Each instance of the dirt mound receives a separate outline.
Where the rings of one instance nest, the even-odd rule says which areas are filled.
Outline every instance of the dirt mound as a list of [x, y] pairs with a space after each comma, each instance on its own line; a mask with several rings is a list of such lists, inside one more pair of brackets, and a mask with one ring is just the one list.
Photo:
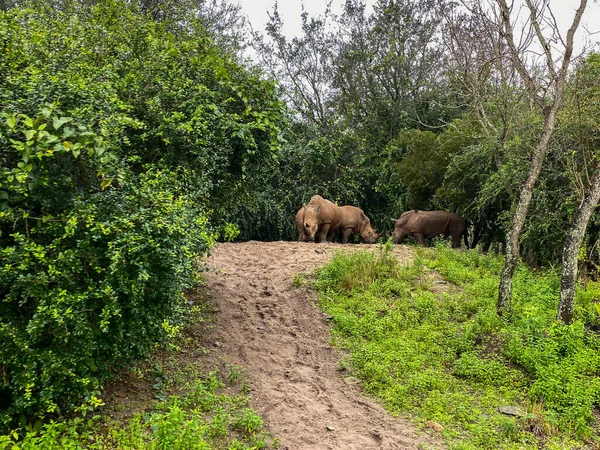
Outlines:
[[[213, 346], [219, 348], [214, 354], [221, 366], [228, 363], [242, 366], [252, 389], [252, 405], [265, 419], [267, 429], [281, 440], [281, 449], [410, 449], [443, 447], [426, 434], [419, 435], [407, 419], [392, 417], [379, 405], [361, 393], [361, 386], [350, 383], [336, 368], [342, 354], [328, 345], [330, 335], [327, 318], [314, 304], [315, 296], [309, 290], [293, 288], [292, 281], [297, 273], [309, 273], [329, 259], [341, 246], [337, 244], [311, 244], [299, 242], [252, 242], [217, 244], [207, 262], [210, 269], [207, 275], [210, 292], [218, 312], [215, 327], [210, 336]], [[394, 251], [400, 259], [409, 260], [412, 251], [398, 245]], [[363, 249], [376, 246], [343, 246], [343, 249]]]

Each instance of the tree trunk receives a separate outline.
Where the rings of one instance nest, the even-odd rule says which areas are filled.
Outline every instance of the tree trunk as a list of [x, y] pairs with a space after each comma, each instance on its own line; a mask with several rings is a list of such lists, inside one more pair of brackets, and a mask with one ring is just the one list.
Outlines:
[[533, 152], [529, 173], [522, 187], [519, 199], [512, 221], [510, 230], [507, 234], [506, 247], [506, 257], [500, 279], [498, 300], [497, 307], [498, 314], [502, 315], [504, 311], [509, 309], [512, 296], [512, 281], [513, 275], [519, 260], [519, 249], [520, 237], [532, 198], [533, 189], [541, 171], [544, 159], [548, 148], [549, 142], [555, 128], [556, 114], [559, 109], [562, 91], [560, 97], [557, 96], [554, 103], [547, 113], [541, 137]]
[[[498, 0], [501, 12], [502, 26], [501, 32], [505, 39], [509, 49], [513, 63], [529, 93], [530, 99], [543, 108], [545, 119], [542, 133], [533, 153], [528, 175], [522, 187], [519, 199], [507, 237], [506, 248], [506, 257], [500, 280], [497, 310], [499, 315], [509, 308], [512, 295], [512, 278], [519, 259], [519, 245], [520, 237], [531, 201], [533, 189], [540, 173], [550, 139], [554, 131], [556, 116], [563, 98], [566, 84], [567, 71], [570, 63], [573, 50], [573, 39], [587, 5], [587, 0], [581, 0], [572, 23], [567, 33], [564, 52], [559, 70], [557, 72], [551, 52], [552, 47], [542, 33], [542, 27], [539, 20], [542, 16], [535, 2], [531, 0], [524, 0], [530, 11], [530, 21], [546, 57], [550, 85], [555, 84], [552, 102], [547, 106], [539, 95], [542, 86], [529, 72], [520, 56], [519, 48], [515, 44], [510, 16], [512, 5], [509, 7], [506, 0]], [[554, 26], [553, 31], [558, 34], [558, 30]]]
[[573, 316], [575, 289], [577, 281], [578, 267], [578, 256], [584, 238], [588, 223], [600, 199], [600, 169], [597, 169], [590, 183], [589, 187], [584, 194], [582, 201], [575, 213], [563, 248], [560, 300], [558, 308], [557, 319], [567, 324], [571, 323]]

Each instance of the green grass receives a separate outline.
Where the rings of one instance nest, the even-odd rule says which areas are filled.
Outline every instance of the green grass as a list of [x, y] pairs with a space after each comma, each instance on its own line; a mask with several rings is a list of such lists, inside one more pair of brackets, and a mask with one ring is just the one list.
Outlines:
[[[555, 321], [560, 278], [553, 271], [535, 271], [521, 265], [515, 276], [513, 311], [502, 320], [495, 311], [499, 275], [502, 265], [502, 257], [482, 255], [476, 251], [455, 251], [441, 244], [436, 250], [418, 249], [413, 264], [401, 268], [385, 246], [379, 252], [339, 253], [317, 274], [316, 287], [321, 308], [334, 318], [333, 343], [351, 351], [349, 365], [369, 393], [379, 398], [390, 412], [409, 414], [422, 424], [432, 420], [442, 424], [451, 449], [556, 449], [577, 448], [598, 440], [593, 411], [600, 398], [600, 338], [589, 329], [599, 323], [600, 285], [591, 282], [577, 294], [576, 322], [568, 327]], [[518, 418], [499, 413], [497, 407], [514, 405], [521, 408], [526, 415]]]

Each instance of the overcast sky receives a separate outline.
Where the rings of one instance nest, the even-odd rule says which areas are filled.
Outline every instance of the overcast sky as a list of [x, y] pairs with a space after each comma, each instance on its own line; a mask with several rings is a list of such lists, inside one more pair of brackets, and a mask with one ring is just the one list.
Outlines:
[[[301, 34], [301, 21], [300, 16], [303, 6], [310, 15], [321, 15], [325, 10], [327, 0], [280, 0], [277, 5], [284, 24], [284, 32], [289, 38]], [[275, 0], [238, 0], [255, 31], [263, 31], [268, 18], [267, 11], [272, 11]], [[573, 18], [575, 10], [579, 3], [579, 0], [550, 0], [550, 5], [564, 36]], [[587, 29], [593, 32], [600, 32], [600, 5], [592, 0], [588, 0], [588, 5], [582, 23]], [[587, 34], [580, 25], [576, 38], [579, 49], [583, 46], [584, 38]], [[339, 13], [345, 0], [333, 0], [332, 9], [334, 13]], [[589, 40], [597, 44], [600, 40], [600, 33], [588, 37]], [[371, 7], [377, 0], [367, 0], [367, 6]]]

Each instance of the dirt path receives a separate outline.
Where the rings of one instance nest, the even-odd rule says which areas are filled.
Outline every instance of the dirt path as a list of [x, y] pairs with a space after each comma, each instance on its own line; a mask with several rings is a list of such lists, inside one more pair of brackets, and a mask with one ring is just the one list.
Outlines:
[[[243, 367], [252, 390], [252, 405], [264, 417], [268, 431], [281, 439], [281, 449], [404, 449], [441, 448], [428, 434], [418, 434], [408, 420], [389, 416], [382, 407], [361, 393], [360, 386], [345, 384], [343, 373], [336, 370], [341, 354], [329, 346], [329, 325], [325, 316], [314, 304], [314, 295], [304, 288], [295, 289], [291, 286], [295, 273], [309, 273], [329, 259], [336, 249], [342, 248], [339, 244], [311, 244], [295, 242], [250, 242], [246, 243], [217, 244], [207, 262], [211, 269], [207, 275], [209, 289], [218, 310], [215, 328], [210, 337], [222, 363], [233, 363]], [[402, 260], [410, 258], [410, 249], [398, 247], [394, 250]]]

